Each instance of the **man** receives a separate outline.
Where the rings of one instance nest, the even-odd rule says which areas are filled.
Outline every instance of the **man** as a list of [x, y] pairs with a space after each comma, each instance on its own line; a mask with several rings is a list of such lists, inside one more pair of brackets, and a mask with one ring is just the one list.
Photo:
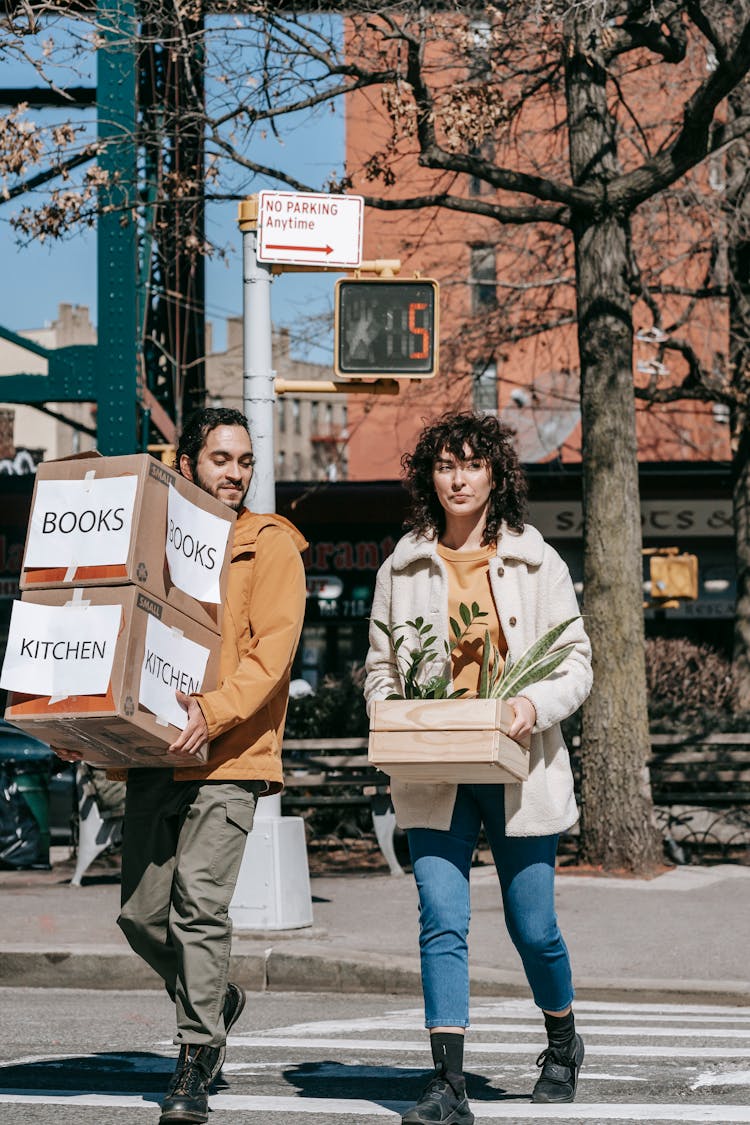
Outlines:
[[[232, 936], [229, 908], [258, 796], [282, 789], [281, 745], [292, 662], [300, 636], [305, 605], [305, 578], [300, 552], [306, 545], [301, 535], [282, 516], [253, 514], [242, 506], [253, 472], [253, 455], [246, 417], [236, 410], [203, 409], [188, 420], [175, 458], [181, 474], [237, 512], [222, 630], [219, 688], [190, 697], [176, 693], [187, 712], [187, 725], [169, 749], [184, 757], [185, 765], [174, 769], [130, 769], [128, 773], [123, 838], [121, 912], [118, 922], [133, 949], [161, 976], [176, 1006], [178, 1062], [162, 1106], [160, 1125], [178, 1122], [203, 1123], [208, 1120], [208, 1090], [223, 1065], [227, 1034], [246, 1004], [243, 989], [227, 980]], [[210, 750], [206, 765], [194, 765], [193, 756], [208, 742]]]

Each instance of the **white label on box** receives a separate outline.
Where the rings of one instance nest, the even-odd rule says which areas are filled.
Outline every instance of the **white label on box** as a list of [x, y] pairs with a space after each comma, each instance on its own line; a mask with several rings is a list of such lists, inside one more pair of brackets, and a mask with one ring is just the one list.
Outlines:
[[186, 499], [170, 483], [168, 505], [168, 520], [166, 554], [172, 581], [179, 589], [200, 601], [219, 604], [221, 600], [219, 580], [226, 549], [231, 522], [203, 510]]
[[26, 602], [14, 602], [0, 684], [3, 689], [60, 699], [75, 695], [103, 695], [108, 689], [122, 612], [120, 605], [92, 606], [52, 606]]
[[80, 480], [38, 480], [24, 559], [24, 567], [65, 568], [96, 565], [114, 565], [126, 563], [130, 544], [137, 479], [133, 474], [123, 477]]
[[187, 720], [186, 710], [178, 703], [175, 694], [177, 690], [189, 695], [201, 691], [210, 650], [191, 640], [149, 614], [146, 628], [144, 658], [141, 674], [139, 693], [139, 701], [159, 718], [181, 729], [185, 727]]

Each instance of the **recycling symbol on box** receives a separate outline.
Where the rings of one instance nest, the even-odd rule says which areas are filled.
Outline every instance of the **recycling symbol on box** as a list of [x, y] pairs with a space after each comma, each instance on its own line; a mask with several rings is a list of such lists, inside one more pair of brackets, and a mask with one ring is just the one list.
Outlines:
[[135, 710], [133, 698], [132, 696], [128, 695], [125, 699], [123, 707], [124, 714], [128, 717], [132, 717]]
[[144, 562], [139, 562], [136, 571], [136, 575], [137, 579], [141, 582], [145, 582], [148, 578], [148, 570]]

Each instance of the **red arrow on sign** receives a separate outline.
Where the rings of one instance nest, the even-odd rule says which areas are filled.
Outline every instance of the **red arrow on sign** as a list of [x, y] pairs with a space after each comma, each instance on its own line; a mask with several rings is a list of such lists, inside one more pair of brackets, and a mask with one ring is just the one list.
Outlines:
[[333, 248], [327, 245], [325, 247], [305, 246], [298, 246], [275, 244], [267, 244], [265, 250], [281, 250], [292, 251], [319, 252], [329, 254], [333, 252]]

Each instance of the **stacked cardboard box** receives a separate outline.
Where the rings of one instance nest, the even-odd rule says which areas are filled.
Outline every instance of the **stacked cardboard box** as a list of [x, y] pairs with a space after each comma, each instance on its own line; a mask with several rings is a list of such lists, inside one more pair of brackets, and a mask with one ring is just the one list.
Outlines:
[[209, 690], [217, 684], [222, 610], [226, 594], [234, 512], [148, 455], [103, 458], [88, 455], [39, 465], [21, 576], [22, 601], [15, 602], [0, 684], [11, 692], [5, 718], [56, 746], [80, 750], [92, 764], [115, 766], [185, 764], [167, 752], [186, 719], [174, 693]]

